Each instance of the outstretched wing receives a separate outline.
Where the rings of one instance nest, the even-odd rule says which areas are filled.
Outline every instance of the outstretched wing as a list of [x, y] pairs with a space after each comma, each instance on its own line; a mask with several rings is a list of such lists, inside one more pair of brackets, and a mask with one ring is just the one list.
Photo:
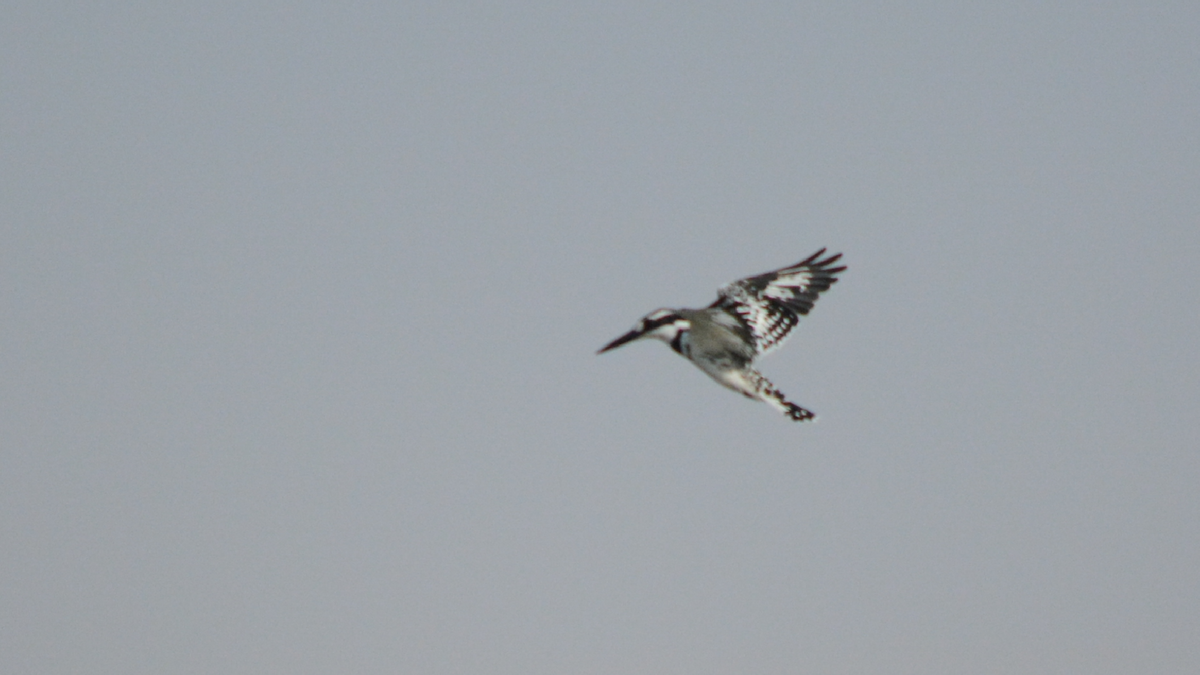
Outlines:
[[820, 294], [837, 281], [837, 274], [845, 270], [845, 266], [832, 267], [841, 257], [841, 253], [820, 259], [827, 249], [823, 248], [806, 259], [789, 267], [732, 282], [718, 290], [718, 298], [709, 308], [720, 308], [740, 319], [753, 338], [757, 354], [765, 354], [782, 344], [801, 317], [808, 314]]

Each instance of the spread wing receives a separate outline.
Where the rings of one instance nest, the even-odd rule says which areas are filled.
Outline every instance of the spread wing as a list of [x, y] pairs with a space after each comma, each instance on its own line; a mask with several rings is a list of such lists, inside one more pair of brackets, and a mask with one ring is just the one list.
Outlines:
[[832, 267], [841, 257], [841, 253], [820, 259], [827, 249], [823, 248], [811, 256], [791, 266], [733, 282], [718, 290], [718, 299], [708, 307], [722, 309], [739, 319], [752, 336], [758, 356], [767, 353], [782, 344], [799, 321], [800, 316], [808, 315], [820, 293], [829, 289], [846, 266]]

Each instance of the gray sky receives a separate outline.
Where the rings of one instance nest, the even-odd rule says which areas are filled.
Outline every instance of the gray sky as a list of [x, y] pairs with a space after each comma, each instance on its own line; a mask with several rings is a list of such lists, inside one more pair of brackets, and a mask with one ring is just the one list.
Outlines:
[[[536, 675], [1186, 673], [1200, 661], [1200, 132], [1200, 6], [1193, 2], [607, 3], [65, 3], [9, 2], [0, 37], [0, 672], [16, 674], [386, 673]], [[797, 261], [824, 245], [844, 253], [849, 270], [762, 370], [821, 422], [803, 426], [721, 388], [660, 344], [638, 343], [597, 358], [593, 352], [657, 306], [703, 306], [722, 283]]]

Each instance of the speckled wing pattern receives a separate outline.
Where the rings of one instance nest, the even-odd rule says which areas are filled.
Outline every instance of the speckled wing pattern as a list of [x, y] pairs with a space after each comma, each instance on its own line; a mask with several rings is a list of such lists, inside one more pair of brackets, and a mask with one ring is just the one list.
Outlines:
[[808, 314], [820, 294], [837, 281], [836, 275], [845, 270], [845, 266], [832, 267], [841, 257], [841, 253], [820, 259], [827, 249], [823, 248], [808, 258], [788, 267], [733, 282], [718, 290], [718, 299], [708, 307], [722, 309], [736, 317], [743, 323], [753, 339], [757, 355], [766, 354], [782, 344], [799, 321], [800, 317]]

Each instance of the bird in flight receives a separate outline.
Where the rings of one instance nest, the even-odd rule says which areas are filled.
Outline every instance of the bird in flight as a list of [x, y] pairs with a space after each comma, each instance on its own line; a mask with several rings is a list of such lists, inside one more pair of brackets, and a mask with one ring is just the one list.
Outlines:
[[808, 314], [821, 293], [829, 289], [846, 266], [833, 266], [841, 257], [840, 253], [821, 259], [827, 249], [823, 249], [791, 266], [733, 282], [719, 289], [717, 300], [704, 309], [658, 309], [641, 318], [630, 331], [614, 340], [596, 353], [601, 354], [633, 341], [648, 337], [664, 341], [676, 352], [689, 360], [720, 384], [752, 399], [766, 402], [797, 422], [816, 419], [814, 413], [787, 400], [775, 386], [752, 366], [755, 360], [781, 346], [802, 317]]

